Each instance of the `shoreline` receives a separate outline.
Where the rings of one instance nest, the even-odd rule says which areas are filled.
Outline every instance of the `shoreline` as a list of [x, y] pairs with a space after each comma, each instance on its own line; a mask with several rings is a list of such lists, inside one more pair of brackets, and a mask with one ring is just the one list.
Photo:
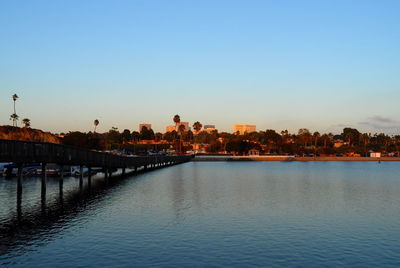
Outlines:
[[337, 161], [342, 162], [346, 161], [359, 162], [395, 162], [400, 161], [400, 157], [382, 157], [378, 158], [370, 157], [334, 157], [336, 156], [328, 157], [305, 157], [283, 156], [207, 156], [204, 155], [200, 156], [195, 156], [191, 161], [199, 162], [206, 161], [210, 162], [227, 161], [266, 161], [264, 162], [273, 161], [289, 162], [294, 161], [302, 162], [321, 161]]

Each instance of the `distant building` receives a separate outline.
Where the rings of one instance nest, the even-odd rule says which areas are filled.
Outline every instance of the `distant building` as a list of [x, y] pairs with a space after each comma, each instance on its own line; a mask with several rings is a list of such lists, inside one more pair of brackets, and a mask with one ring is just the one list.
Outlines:
[[213, 128], [209, 128], [202, 130], [208, 133], [210, 133], [214, 131], [217, 131], [217, 129]]
[[204, 125], [203, 130], [204, 131], [209, 132], [207, 133], [211, 133], [211, 132], [216, 130], [215, 125]]
[[343, 146], [344, 145], [344, 141], [340, 140], [336, 140], [335, 142], [334, 140], [334, 148], [339, 148]]
[[177, 130], [178, 130], [180, 125], [183, 125], [185, 128], [184, 132], [185, 131], [186, 132], [190, 130], [189, 123], [190, 122], [180, 122], [177, 126]]
[[209, 144], [199, 144], [195, 143], [190, 146], [192, 146], [192, 150], [196, 153], [206, 153], [207, 149], [209, 146]]
[[239, 132], [240, 135], [242, 135], [246, 133], [256, 132], [256, 125], [247, 125], [235, 124], [233, 127], [233, 132], [235, 133]]
[[152, 125], [151, 124], [143, 123], [141, 124], [139, 124], [139, 132], [141, 132], [143, 127], [145, 127], [149, 130], [152, 129]]
[[371, 152], [370, 155], [370, 157], [379, 158], [381, 157], [381, 153], [379, 152]]

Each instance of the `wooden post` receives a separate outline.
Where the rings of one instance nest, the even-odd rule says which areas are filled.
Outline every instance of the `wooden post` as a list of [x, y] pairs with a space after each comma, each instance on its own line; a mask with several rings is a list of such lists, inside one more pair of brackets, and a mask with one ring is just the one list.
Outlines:
[[122, 169], [122, 176], [125, 176], [126, 170], [126, 168], [124, 166]]
[[22, 191], [22, 187], [23, 171], [23, 163], [18, 163], [17, 180], [17, 191]]

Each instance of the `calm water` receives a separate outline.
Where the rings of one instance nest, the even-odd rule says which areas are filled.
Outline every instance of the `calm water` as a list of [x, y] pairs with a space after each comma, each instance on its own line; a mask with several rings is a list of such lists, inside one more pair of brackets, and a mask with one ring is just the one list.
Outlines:
[[57, 179], [49, 179], [46, 200], [41, 200], [40, 189], [40, 179], [26, 178], [21, 199], [21, 211], [17, 214], [17, 198], [15, 182], [0, 179], [0, 264], [12, 267], [136, 267], [144, 266], [193, 267], [304, 266], [357, 266], [361, 267], [400, 266], [400, 163], [314, 162], [307, 163], [251, 162], [199, 162], [184, 164], [150, 172], [116, 182], [111, 181], [106, 185], [100, 177], [94, 180], [89, 190], [86, 183], [81, 191], [76, 178], [66, 178], [64, 185], [64, 196], [59, 196]]

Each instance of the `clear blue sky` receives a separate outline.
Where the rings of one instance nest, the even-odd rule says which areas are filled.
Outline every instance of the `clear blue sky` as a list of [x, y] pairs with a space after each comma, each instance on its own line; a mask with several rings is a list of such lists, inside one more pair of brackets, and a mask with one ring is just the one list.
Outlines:
[[21, 118], [30, 117], [33, 127], [56, 132], [71, 130], [87, 131], [92, 129], [93, 119], [100, 119], [99, 131], [106, 131], [113, 126], [135, 130], [141, 122], [152, 123], [155, 130], [164, 132], [165, 126], [172, 123], [172, 115], [179, 114], [183, 120], [192, 123], [197, 120], [204, 124], [215, 124], [219, 130], [231, 131], [234, 123], [256, 124], [259, 130], [271, 129], [296, 131], [303, 126], [312, 130], [339, 132], [345, 126], [357, 127], [360, 131], [400, 134], [400, 1], [337, 1], [253, 1], [203, 1], [121, 1], [29, 1], [5, 0], [0, 2], [0, 124], [12, 124], [8, 117], [12, 112], [11, 94], [18, 93], [17, 112]]

